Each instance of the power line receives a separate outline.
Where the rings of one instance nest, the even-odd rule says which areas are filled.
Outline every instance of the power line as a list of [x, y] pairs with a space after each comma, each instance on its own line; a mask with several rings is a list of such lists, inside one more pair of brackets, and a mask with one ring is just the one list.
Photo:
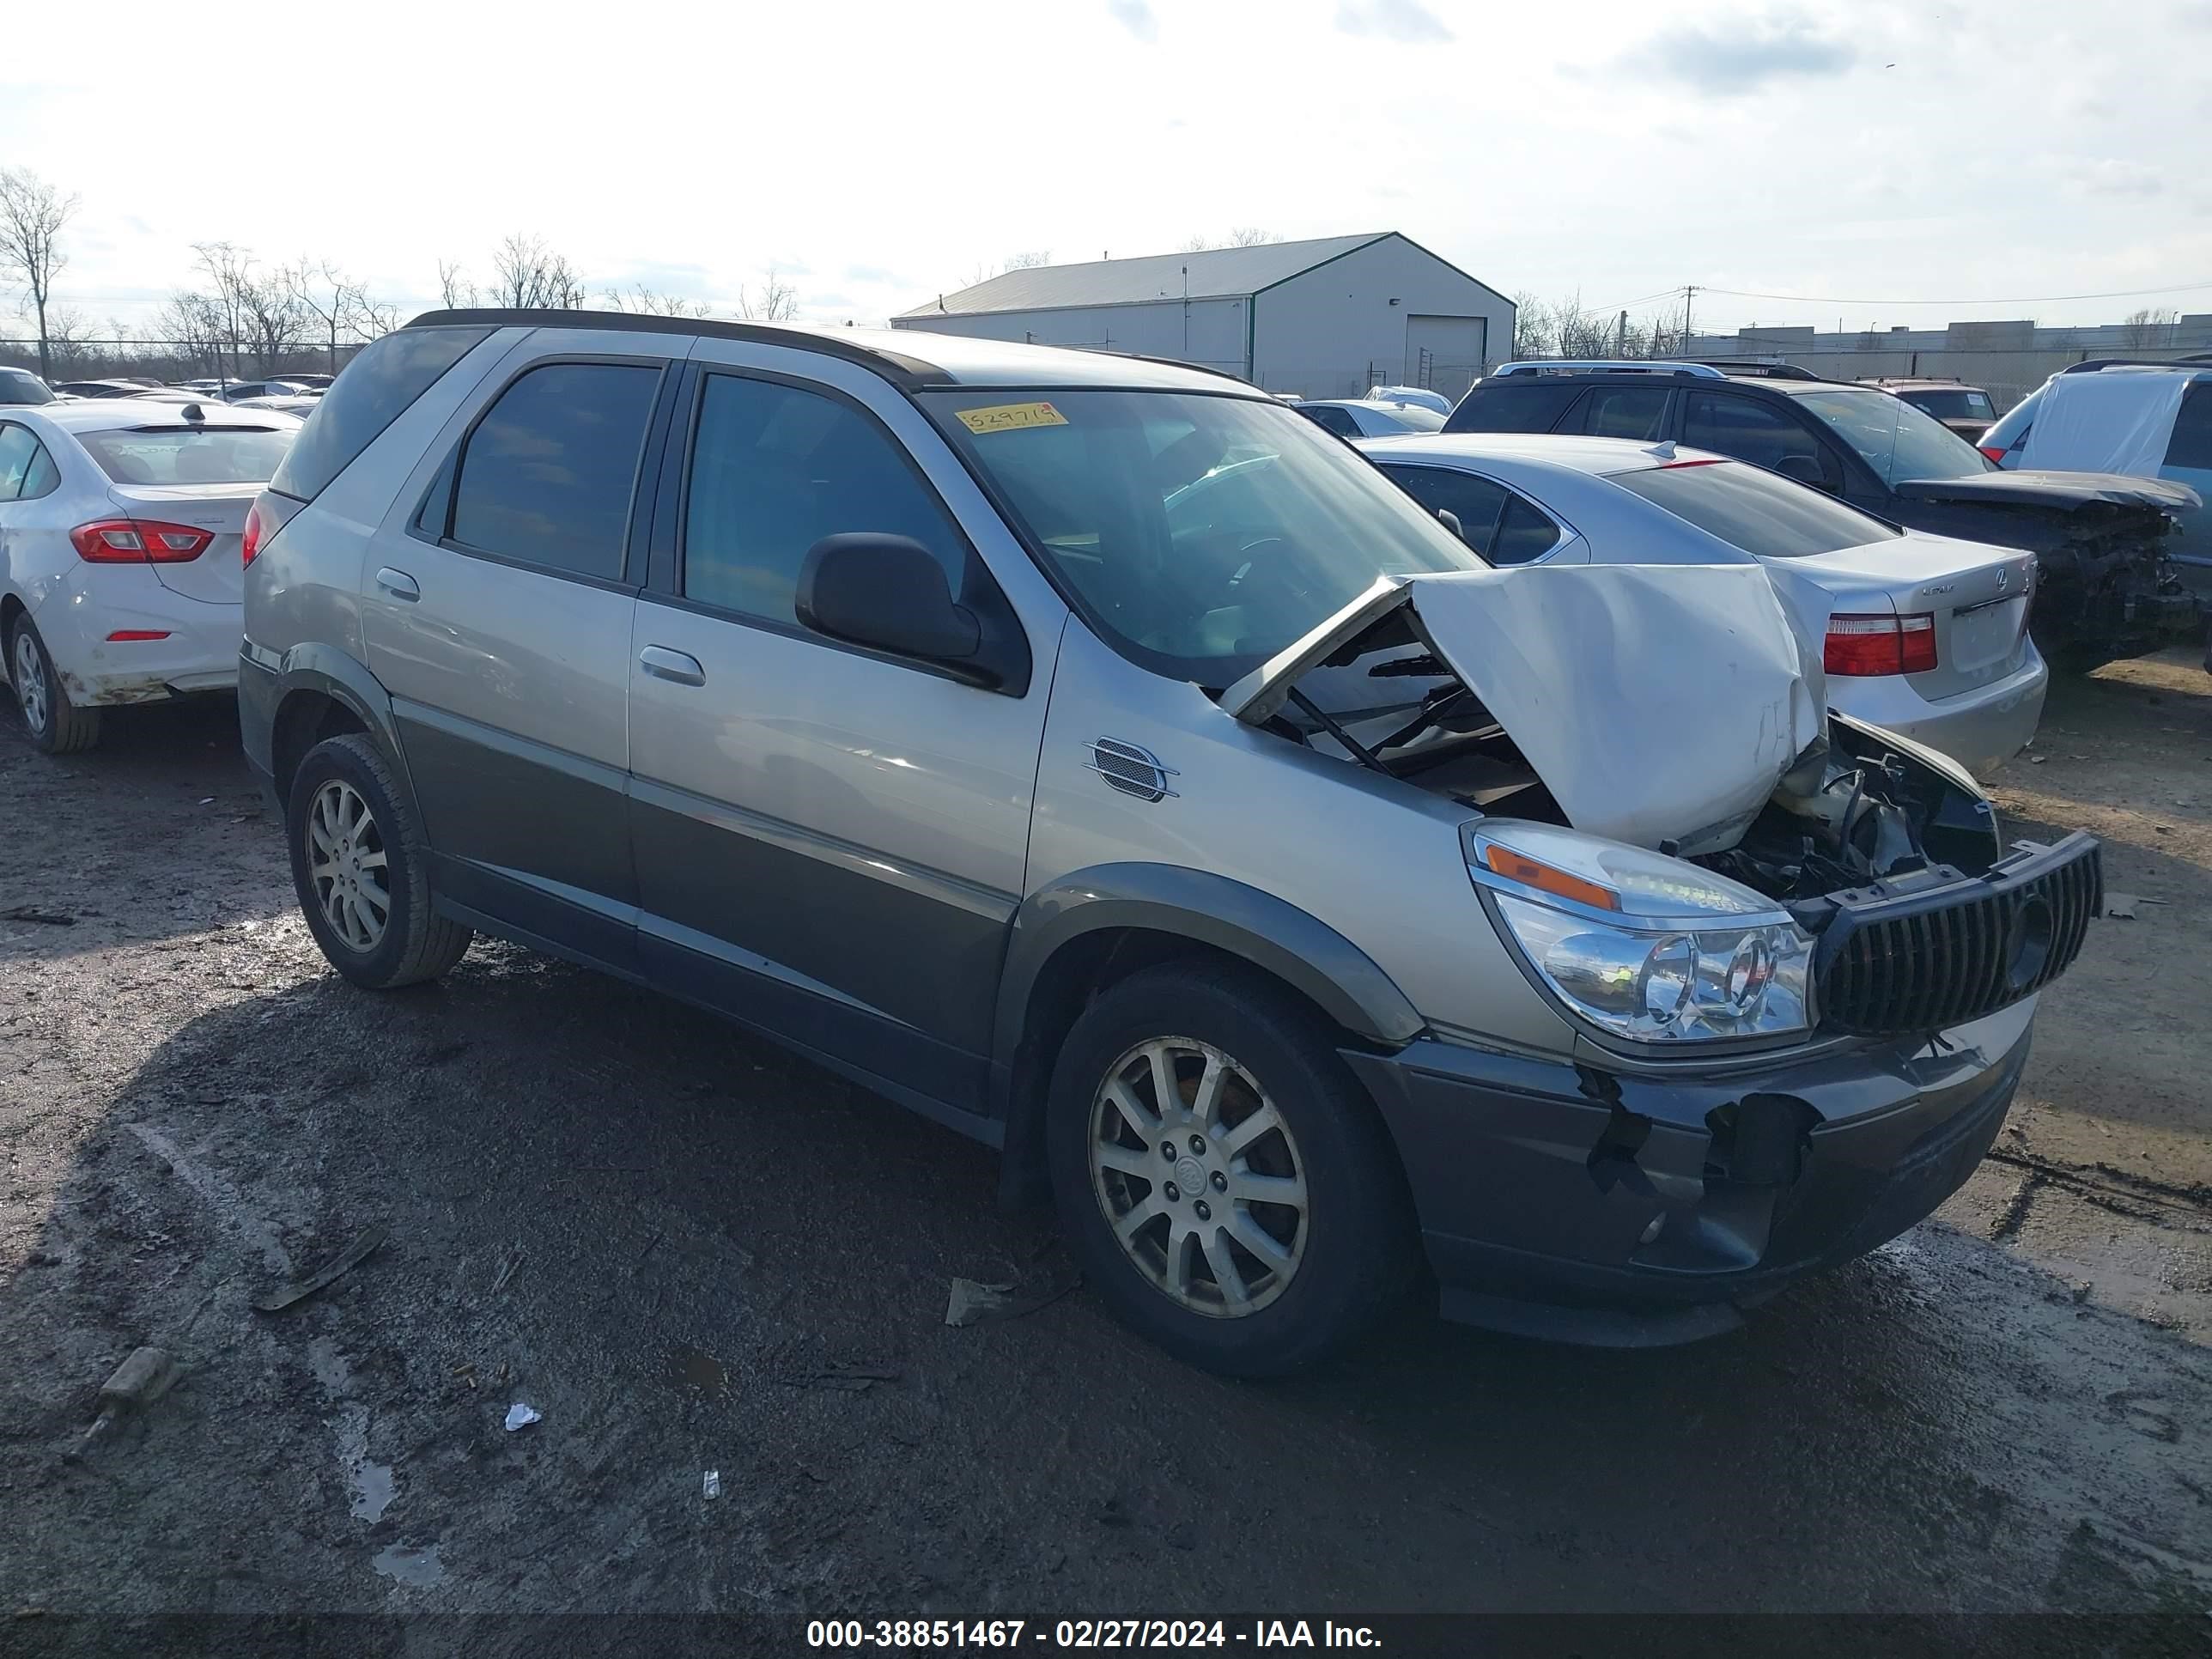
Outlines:
[[2081, 301], [2157, 296], [2212, 289], [2212, 281], [2141, 289], [2057, 295], [1963, 299], [1870, 299], [1793, 295], [1705, 287], [1701, 291], [1743, 297], [1824, 304], [1875, 306], [1933, 305], [1976, 307], [2052, 303]]

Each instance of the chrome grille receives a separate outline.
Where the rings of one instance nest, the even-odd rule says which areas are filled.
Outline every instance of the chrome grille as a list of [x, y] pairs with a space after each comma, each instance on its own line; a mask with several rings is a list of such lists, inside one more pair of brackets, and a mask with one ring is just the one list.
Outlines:
[[1825, 1028], [1852, 1035], [1887, 1036], [1938, 1030], [1996, 1011], [2047, 986], [2071, 964], [2103, 902], [2100, 851], [2095, 841], [2080, 836], [2030, 862], [2012, 875], [1930, 896], [1931, 902], [1916, 905], [1909, 899], [1845, 906], [1822, 939], [1818, 1002]]

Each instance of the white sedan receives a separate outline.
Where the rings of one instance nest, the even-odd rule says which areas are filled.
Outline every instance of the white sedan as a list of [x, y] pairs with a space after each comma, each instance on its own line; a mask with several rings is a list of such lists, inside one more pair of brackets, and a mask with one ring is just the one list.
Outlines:
[[1358, 448], [1493, 565], [1558, 562], [1710, 564], [1756, 558], [1808, 607], [1825, 612], [1824, 657], [1830, 702], [1841, 711], [1939, 749], [1979, 774], [2002, 765], [2033, 737], [2044, 702], [2049, 673], [2027, 629], [2038, 567], [2033, 554], [1902, 528], [1847, 506], [1829, 495], [1747, 463], [1667, 443], [1559, 434], [1455, 434], [1360, 441]]
[[249, 509], [303, 423], [277, 410], [238, 411], [212, 399], [202, 405], [121, 398], [0, 409], [0, 623], [7, 677], [35, 746], [50, 754], [84, 750], [97, 743], [103, 709], [234, 688], [241, 629], [242, 537]]

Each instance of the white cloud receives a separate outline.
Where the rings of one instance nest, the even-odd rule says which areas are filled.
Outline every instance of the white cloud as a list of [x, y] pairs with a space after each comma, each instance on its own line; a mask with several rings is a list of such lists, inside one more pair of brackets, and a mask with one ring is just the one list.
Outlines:
[[1158, 22], [1146, 0], [1107, 0], [1107, 11], [1134, 38], [1146, 44], [1154, 44], [1158, 39]]
[[1376, 37], [1407, 45], [1442, 44], [1455, 39], [1454, 33], [1417, 0], [1341, 0], [1335, 11], [1335, 27], [1349, 34]]
[[[0, 61], [0, 155], [83, 198], [58, 299], [89, 317], [143, 323], [191, 273], [191, 243], [226, 238], [274, 263], [328, 257], [407, 312], [434, 304], [441, 258], [488, 276], [493, 247], [510, 230], [543, 237], [597, 289], [645, 280], [726, 308], [775, 264], [812, 316], [880, 320], [1028, 247], [1069, 260], [1170, 250], [1198, 228], [1255, 224], [1291, 238], [1396, 228], [1494, 286], [1612, 305], [1684, 284], [1808, 295], [2023, 296], [2138, 288], [2212, 276], [2212, 220], [2185, 158], [2212, 153], [2201, 53], [2154, 52], [2070, 0], [1929, 9], [1921, 0], [1586, 0], [1548, 9], [1456, 0], [1142, 0], [1157, 39], [1140, 51], [1129, 19], [1103, 7], [971, 0], [915, 27], [911, 0], [831, 0], [732, 15], [633, 0], [622, 29], [586, 28], [604, 10], [582, 0], [541, 0], [527, 31], [487, 8], [392, 0], [374, 30], [330, 8], [270, 9], [284, 27], [206, 29], [204, 17], [172, 7], [135, 9], [121, 30], [82, 7], [20, 7]], [[176, 89], [295, 87], [302, 62], [316, 65], [312, 106], [271, 119], [199, 111], [190, 123], [83, 119], [87, 97], [149, 108]], [[1699, 295], [1701, 324], [1943, 322], [1946, 312], [1889, 314]], [[1987, 313], [2098, 321], [2112, 306], [1998, 306]], [[835, 91], [806, 73], [829, 40], [837, 45]], [[2204, 311], [2212, 292], [2126, 302]], [[686, 73], [670, 77], [666, 41], [680, 20]], [[2002, 144], [1973, 137], [1996, 119]]]

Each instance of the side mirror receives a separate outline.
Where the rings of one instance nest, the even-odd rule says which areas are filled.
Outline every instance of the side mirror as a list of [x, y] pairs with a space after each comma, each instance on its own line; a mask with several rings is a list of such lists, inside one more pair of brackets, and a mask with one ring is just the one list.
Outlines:
[[940, 563], [923, 545], [909, 538], [876, 532], [833, 534], [817, 542], [804, 557], [795, 597], [795, 614], [800, 624], [826, 635], [889, 653], [957, 667], [977, 654], [982, 644], [982, 628], [976, 616], [954, 601]]
[[1794, 480], [1834, 494], [1834, 489], [1816, 457], [1804, 454], [1788, 454], [1780, 459], [1776, 470]]
[[1461, 522], [1455, 514], [1449, 509], [1440, 507], [1435, 510], [1437, 518], [1455, 536], [1465, 542], [1466, 537]]

